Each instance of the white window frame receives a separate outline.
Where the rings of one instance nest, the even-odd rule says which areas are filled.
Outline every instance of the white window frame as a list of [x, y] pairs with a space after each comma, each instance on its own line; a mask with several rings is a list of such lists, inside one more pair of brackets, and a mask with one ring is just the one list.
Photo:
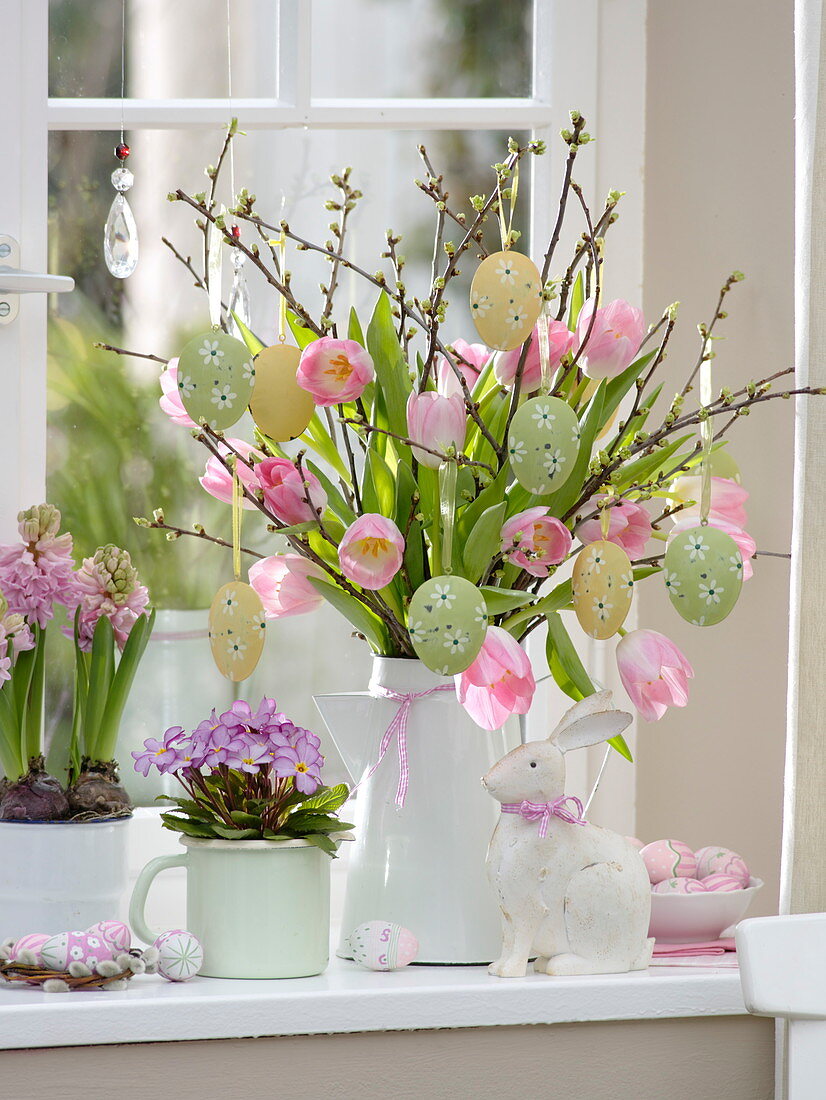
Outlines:
[[[577, 162], [576, 178], [597, 205], [613, 186], [626, 190], [619, 224], [611, 231], [611, 268], [624, 296], [641, 301], [643, 248], [643, 182], [645, 90], [645, 0], [533, 0], [532, 94], [529, 98], [371, 99], [315, 98], [311, 89], [312, 11], [310, 0], [279, 0], [277, 52], [280, 66], [277, 98], [234, 99], [126, 99], [79, 98], [48, 99], [48, 0], [0, 0], [0, 22], [6, 39], [4, 86], [12, 91], [0, 119], [0, 150], [16, 150], [17, 158], [0, 155], [0, 232], [11, 232], [20, 241], [24, 268], [46, 270], [47, 140], [49, 130], [120, 131], [122, 109], [125, 129], [222, 129], [232, 113], [242, 129], [499, 130], [529, 133], [549, 147], [545, 156], [531, 158], [530, 240], [532, 251], [543, 251], [552, 231], [562, 167], [558, 134], [572, 106], [581, 110], [596, 141]], [[5, 378], [5, 408], [17, 410], [0, 435], [0, 540], [12, 539], [17, 510], [45, 493], [46, 387], [46, 313], [44, 297], [32, 294], [23, 301], [17, 322], [0, 328], [0, 362]], [[602, 789], [600, 811], [617, 827], [633, 833], [634, 769], [625, 769], [614, 787], [610, 773]], [[581, 753], [573, 783], [585, 790], [599, 768], [599, 752]], [[588, 653], [589, 667], [605, 686], [614, 686], [613, 660], [606, 667], [598, 647]], [[533, 736], [541, 736], [542, 713], [534, 721]]]

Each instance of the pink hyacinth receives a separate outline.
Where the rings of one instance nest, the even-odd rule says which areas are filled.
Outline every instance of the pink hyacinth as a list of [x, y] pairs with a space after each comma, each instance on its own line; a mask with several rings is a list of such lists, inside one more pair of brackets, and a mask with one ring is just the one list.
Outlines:
[[499, 729], [513, 714], [524, 714], [529, 710], [536, 686], [529, 658], [524, 650], [508, 632], [499, 627], [489, 626], [482, 648], [470, 667], [455, 678], [458, 701], [478, 725], [487, 730]]
[[[239, 480], [243, 486], [252, 492], [256, 491], [259, 486], [252, 460], [263, 460], [263, 453], [241, 439], [231, 438], [226, 441], [229, 446], [219, 442], [218, 447], [222, 455], [227, 456], [232, 453], [230, 447], [241, 455], [243, 460], [235, 459]], [[232, 504], [233, 479], [230, 473], [214, 455], [207, 460], [204, 474], [199, 480], [203, 488], [216, 499], [227, 504]], [[244, 497], [242, 503], [244, 508], [252, 509], [256, 506]]]
[[[744, 505], [749, 496], [749, 492], [732, 479], [712, 476], [709, 520], [719, 519], [744, 530], [747, 523], [747, 516]], [[676, 478], [669, 487], [669, 498], [676, 503], [694, 501], [675, 514], [681, 519], [690, 518], [695, 525], [699, 518], [702, 487], [702, 475], [689, 475]]]
[[591, 317], [595, 310], [595, 299], [589, 299], [583, 306], [578, 319], [575, 336], [574, 349], [577, 353], [585, 342], [585, 349], [579, 361], [586, 375], [593, 379], [614, 378], [627, 368], [636, 356], [646, 332], [646, 328], [642, 312], [622, 299], [616, 299], [605, 306], [596, 309], [596, 315], [588, 336]]
[[[541, 383], [541, 364], [539, 346], [539, 325], [541, 320], [533, 330], [531, 336], [531, 343], [527, 353], [521, 378], [520, 389], [522, 393], [531, 393], [538, 389]], [[549, 366], [552, 371], [558, 367], [562, 358], [572, 347], [574, 340], [574, 335], [563, 322], [552, 319], [547, 321], [549, 340]], [[497, 354], [494, 364], [494, 374], [499, 384], [511, 389], [513, 385], [522, 349], [521, 345], [515, 349]]]
[[94, 557], [86, 558], [74, 576], [74, 602], [80, 610], [78, 629], [78, 645], [85, 652], [90, 651], [97, 622], [104, 616], [110, 620], [118, 647], [122, 650], [136, 621], [146, 610], [149, 600], [148, 590], [140, 582], [128, 552], [110, 544], [96, 550]]
[[[470, 343], [460, 338], [451, 343], [456, 354], [453, 358], [469, 390], [472, 390], [482, 371], [494, 352], [482, 343]], [[451, 365], [443, 355], [436, 360], [436, 375], [438, 392], [447, 397], [454, 395], [464, 396], [462, 387]]]
[[188, 428], [197, 428], [197, 426], [187, 413], [182, 402], [178, 385], [178, 358], [176, 357], [169, 361], [165, 370], [161, 372], [159, 379], [163, 395], [159, 399], [159, 406], [172, 422], [180, 426]]
[[547, 577], [551, 566], [559, 565], [567, 556], [572, 546], [572, 537], [568, 528], [557, 518], [548, 515], [548, 510], [540, 506], [516, 514], [504, 524], [501, 530], [501, 549], [507, 559], [535, 577]]
[[27, 616], [30, 622], [44, 627], [53, 617], [55, 603], [71, 607], [73, 600], [73, 581], [72, 536], [68, 533], [58, 535], [61, 519], [60, 512], [50, 504], [42, 504], [20, 512], [18, 516], [18, 528], [22, 542], [0, 546], [0, 590], [6, 599], [9, 612]]
[[264, 499], [268, 507], [277, 518], [289, 525], [315, 520], [326, 510], [327, 496], [318, 478], [305, 468], [300, 473], [297, 466], [288, 458], [267, 458], [256, 466], [257, 481], [264, 494]]
[[[465, 440], [467, 414], [463, 397], [457, 393], [447, 397], [432, 391], [411, 394], [407, 403], [407, 416], [408, 434], [415, 443], [444, 454], [450, 449], [460, 452]], [[414, 455], [421, 464], [434, 469], [439, 467], [441, 458], [414, 446]]]
[[[709, 516], [708, 525], [718, 529], [729, 535], [737, 545], [742, 559], [742, 578], [744, 582], [753, 576], [752, 559], [756, 552], [757, 546], [756, 541], [743, 529], [717, 516]], [[678, 535], [697, 527], [698, 518], [691, 517], [685, 518], [681, 512], [676, 514], [676, 521], [668, 537], [668, 544]]]
[[328, 337], [323, 337], [307, 345], [302, 352], [296, 376], [298, 385], [310, 393], [317, 405], [324, 407], [352, 401], [360, 397], [367, 385], [373, 380], [375, 373], [373, 361], [368, 352], [355, 341]]
[[[652, 534], [652, 526], [649, 514], [643, 506], [634, 502], [623, 500], [609, 508], [610, 519], [607, 540], [621, 547], [632, 561], [644, 555], [646, 545]], [[600, 518], [596, 517], [585, 521], [576, 528], [576, 534], [585, 545], [603, 538]], [[599, 497], [590, 504], [594, 506], [606, 498]]]
[[694, 676], [692, 667], [677, 646], [661, 633], [648, 629], [639, 629], [630, 632], [621, 639], [616, 648], [616, 657], [621, 681], [632, 702], [643, 718], [649, 721], [659, 720], [670, 706], [683, 707], [688, 703], [688, 679]]
[[396, 524], [391, 520], [377, 513], [365, 513], [346, 530], [339, 547], [339, 560], [343, 573], [348, 579], [366, 589], [377, 590], [389, 584], [401, 566], [405, 547], [404, 539]]
[[264, 607], [266, 617], [272, 619], [288, 617], [314, 611], [325, 599], [313, 586], [308, 577], [324, 578], [324, 573], [320, 568], [300, 555], [288, 553], [269, 557], [255, 563], [249, 570], [249, 583], [259, 596]]

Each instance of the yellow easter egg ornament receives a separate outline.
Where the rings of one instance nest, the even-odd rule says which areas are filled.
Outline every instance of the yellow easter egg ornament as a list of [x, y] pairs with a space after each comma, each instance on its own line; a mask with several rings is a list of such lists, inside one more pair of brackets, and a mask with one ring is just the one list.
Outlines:
[[542, 306], [542, 284], [540, 274], [535, 264], [527, 256], [511, 250], [491, 254], [480, 265], [473, 278], [470, 296], [471, 315], [480, 337], [488, 347], [498, 350], [511, 350], [523, 343], [531, 333], [539, 317]]
[[620, 546], [606, 540], [597, 540], [584, 547], [575, 560], [572, 576], [573, 603], [576, 616], [584, 632], [595, 639], [604, 640], [613, 636], [625, 620], [631, 607], [633, 592], [633, 568], [628, 556]]
[[213, 600], [209, 617], [209, 639], [214, 660], [221, 674], [233, 682], [245, 680], [255, 669], [263, 650], [266, 626], [264, 609], [259, 596], [249, 584], [241, 581], [233, 581], [221, 586]]
[[256, 381], [250, 404], [250, 410], [257, 427], [274, 442], [286, 442], [296, 438], [305, 431], [312, 417], [315, 407], [312, 395], [297, 384], [296, 373], [302, 352], [296, 347], [283, 343], [264, 348], [255, 358]]

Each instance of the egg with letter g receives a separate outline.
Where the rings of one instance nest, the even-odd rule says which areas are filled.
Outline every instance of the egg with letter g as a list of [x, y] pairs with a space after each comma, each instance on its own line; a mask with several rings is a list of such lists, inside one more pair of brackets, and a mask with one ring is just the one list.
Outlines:
[[202, 333], [187, 343], [179, 357], [177, 376], [179, 395], [187, 413], [197, 425], [203, 419], [213, 430], [223, 430], [235, 424], [245, 412], [252, 396], [256, 372], [251, 354], [243, 343], [218, 329]]
[[498, 350], [510, 350], [522, 344], [532, 332], [542, 308], [542, 286], [540, 274], [535, 264], [527, 256], [511, 250], [491, 254], [479, 266], [472, 281], [470, 297], [471, 314], [479, 336], [488, 347]]
[[557, 397], [540, 396], [526, 400], [514, 416], [508, 435], [507, 449], [511, 469], [518, 482], [530, 492], [539, 495], [554, 492], [564, 484], [571, 474], [579, 451], [580, 439], [579, 423], [575, 411], [564, 401]]
[[715, 625], [728, 616], [739, 598], [743, 577], [743, 558], [735, 541], [726, 533], [710, 524], [704, 526], [698, 523], [697, 527], [674, 534], [667, 547], [663, 562], [663, 577], [671, 603], [681, 617], [693, 625], [702, 626]]
[[390, 971], [406, 966], [416, 958], [419, 948], [418, 940], [410, 931], [395, 923], [376, 920], [361, 924], [349, 937], [350, 948], [355, 962], [364, 968], [379, 971]]

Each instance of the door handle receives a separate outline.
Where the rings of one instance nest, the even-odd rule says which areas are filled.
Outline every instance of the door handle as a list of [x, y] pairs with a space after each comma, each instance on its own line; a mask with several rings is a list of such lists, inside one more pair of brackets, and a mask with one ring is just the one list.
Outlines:
[[9, 324], [16, 318], [19, 308], [19, 295], [29, 293], [64, 293], [74, 289], [74, 281], [71, 277], [25, 271], [19, 268], [20, 256], [19, 244], [12, 236], [0, 235], [0, 325]]

